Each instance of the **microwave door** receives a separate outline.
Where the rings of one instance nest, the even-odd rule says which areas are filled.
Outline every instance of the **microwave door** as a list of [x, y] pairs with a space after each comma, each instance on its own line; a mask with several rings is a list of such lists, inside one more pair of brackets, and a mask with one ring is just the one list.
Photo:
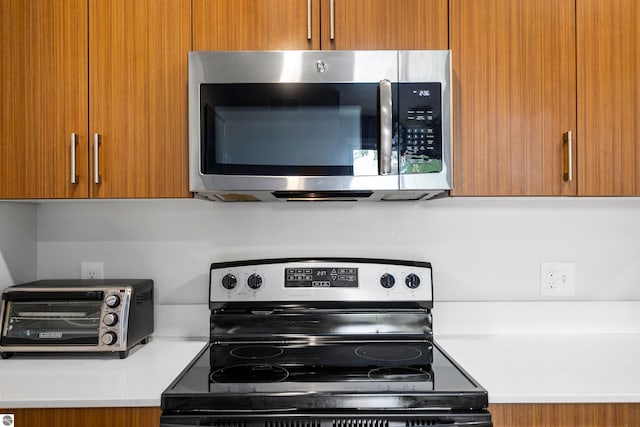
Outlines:
[[397, 125], [392, 101], [397, 85], [385, 80], [374, 83], [259, 83], [201, 84], [201, 178], [204, 189], [228, 190], [301, 191], [394, 190], [398, 188], [396, 135]]

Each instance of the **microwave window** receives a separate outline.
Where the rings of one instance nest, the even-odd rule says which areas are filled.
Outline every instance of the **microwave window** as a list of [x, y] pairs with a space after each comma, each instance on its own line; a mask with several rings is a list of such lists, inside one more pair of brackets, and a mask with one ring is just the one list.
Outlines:
[[100, 323], [101, 301], [8, 301], [3, 334], [3, 344], [39, 344], [96, 345], [98, 341], [98, 335]]
[[303, 83], [291, 84], [201, 84], [202, 172], [215, 174], [280, 175], [378, 175], [378, 85], [367, 83], [354, 84], [334, 83], [325, 84]]
[[321, 166], [325, 165], [350, 166], [353, 162], [353, 153], [360, 149], [361, 145], [360, 123], [361, 107], [357, 106], [333, 107], [313, 106], [287, 110], [273, 110], [267, 107], [219, 107], [215, 108], [216, 134], [216, 159], [221, 164], [304, 166]]

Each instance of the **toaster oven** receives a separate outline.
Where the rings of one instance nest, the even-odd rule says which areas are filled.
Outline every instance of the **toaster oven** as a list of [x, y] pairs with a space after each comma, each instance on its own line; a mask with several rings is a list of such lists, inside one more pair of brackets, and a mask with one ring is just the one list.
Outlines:
[[89, 280], [42, 280], [9, 287], [2, 292], [0, 311], [1, 328], [0, 345], [0, 356], [5, 359], [19, 352], [101, 352], [118, 353], [120, 358], [125, 358], [132, 347], [139, 343], [148, 343], [154, 328], [153, 281], [148, 279], [93, 279]]

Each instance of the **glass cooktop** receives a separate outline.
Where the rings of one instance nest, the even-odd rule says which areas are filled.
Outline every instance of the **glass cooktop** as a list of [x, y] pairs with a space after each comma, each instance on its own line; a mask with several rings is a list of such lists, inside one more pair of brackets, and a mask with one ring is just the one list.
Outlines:
[[208, 344], [162, 395], [162, 410], [204, 410], [208, 411], [243, 410], [285, 411], [290, 410], [315, 410], [320, 405], [324, 409], [380, 409], [437, 407], [454, 408], [486, 407], [488, 403], [487, 392], [465, 372], [434, 342], [426, 340], [405, 342], [372, 342], [319, 344], [315, 343]]

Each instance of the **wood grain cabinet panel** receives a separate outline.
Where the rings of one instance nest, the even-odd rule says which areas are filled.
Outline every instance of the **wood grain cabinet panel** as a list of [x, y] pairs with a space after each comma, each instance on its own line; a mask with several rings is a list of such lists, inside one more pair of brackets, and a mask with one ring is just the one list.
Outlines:
[[[187, 86], [187, 57], [190, 46], [190, 0], [89, 0], [89, 48], [90, 104], [89, 108], [91, 144], [91, 197], [108, 198], [188, 197]], [[99, 133], [98, 164], [99, 183], [95, 182], [95, 145], [92, 138]]]
[[448, 0], [321, 0], [322, 49], [348, 50], [387, 49], [448, 49]]
[[636, 0], [619, 0], [608, 2], [593, 0], [577, 0], [577, 6], [578, 134], [579, 138], [578, 177], [578, 194], [588, 196], [640, 196], [640, 27], [640, 3]]
[[95, 427], [159, 427], [161, 411], [158, 407], [119, 407], [115, 408], [56, 408], [0, 409], [1, 413], [13, 413], [16, 427], [68, 427], [72, 426]]
[[193, 0], [193, 40], [194, 50], [252, 50], [329, 49], [345, 50], [354, 49], [448, 49], [448, 0]]
[[[39, 1], [1, 0], [0, 8], [0, 198], [60, 198], [87, 197], [88, 193], [87, 78], [88, 63], [87, 12], [86, 0], [43, 0]], [[76, 184], [71, 183], [71, 133], [77, 134], [75, 173], [79, 178]]]
[[454, 101], [454, 195], [501, 196], [572, 195], [576, 192], [575, 180], [566, 183], [563, 178], [563, 135], [568, 131], [576, 131], [575, 0], [482, 0], [450, 0], [450, 47], [453, 55]]
[[320, 49], [319, 7], [319, 0], [193, 0], [193, 50], [291, 50]]
[[494, 427], [633, 427], [640, 426], [640, 403], [602, 403], [600, 404], [492, 404], [489, 409], [492, 415]]

